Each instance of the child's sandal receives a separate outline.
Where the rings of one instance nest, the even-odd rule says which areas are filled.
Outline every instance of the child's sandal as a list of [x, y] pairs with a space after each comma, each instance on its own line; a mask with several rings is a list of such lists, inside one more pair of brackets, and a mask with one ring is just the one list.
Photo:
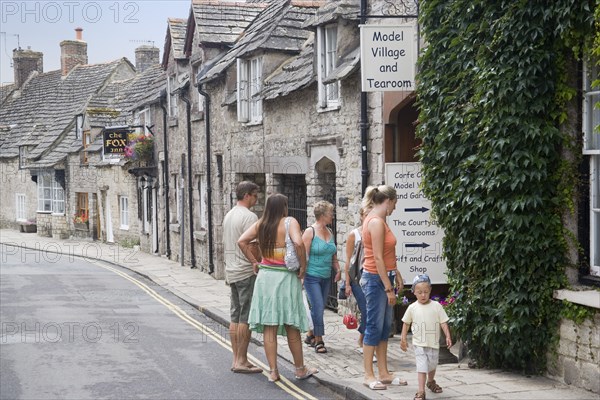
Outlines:
[[443, 391], [443, 389], [437, 384], [435, 380], [432, 380], [428, 382], [427, 383], [426, 385], [428, 389], [429, 389], [434, 393], [442, 393]]
[[425, 392], [417, 392], [415, 395], [414, 400], [426, 400], [426, 397]]
[[304, 343], [310, 346], [310, 347], [314, 347], [315, 345], [315, 336], [313, 335], [307, 335], [305, 339], [304, 338]]

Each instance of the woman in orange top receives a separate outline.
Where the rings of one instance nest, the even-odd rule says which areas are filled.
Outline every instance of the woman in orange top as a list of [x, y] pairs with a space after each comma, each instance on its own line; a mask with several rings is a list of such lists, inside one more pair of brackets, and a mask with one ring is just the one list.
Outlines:
[[[370, 210], [364, 221], [362, 231], [364, 254], [363, 272], [360, 283], [366, 298], [367, 308], [366, 328], [363, 341], [364, 385], [373, 390], [387, 389], [387, 385], [407, 385], [406, 381], [392, 375], [389, 371], [387, 365], [387, 350], [393, 315], [393, 307], [397, 301], [393, 283], [397, 283], [399, 292], [403, 289], [402, 279], [396, 267], [396, 239], [385, 220], [395, 209], [397, 200], [395, 188], [385, 185], [367, 187], [363, 202], [363, 207]], [[373, 366], [373, 355], [376, 351], [378, 361], [379, 379], [375, 377]]]

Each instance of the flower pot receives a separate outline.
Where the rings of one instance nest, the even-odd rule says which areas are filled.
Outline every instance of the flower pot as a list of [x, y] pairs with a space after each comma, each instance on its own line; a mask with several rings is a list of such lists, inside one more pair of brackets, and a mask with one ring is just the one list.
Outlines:
[[88, 231], [89, 229], [89, 223], [87, 222], [83, 223], [79, 223], [75, 222], [74, 225], [75, 229], [78, 230], [83, 230]]
[[[458, 363], [458, 360], [456, 356], [450, 352], [449, 348], [446, 345], [446, 337], [442, 329], [440, 329], [440, 335], [439, 346], [440, 344], [439, 353], [439, 359], [438, 364], [447, 364]], [[456, 337], [452, 337], [453, 343], [458, 339]], [[451, 334], [452, 336], [452, 331]]]

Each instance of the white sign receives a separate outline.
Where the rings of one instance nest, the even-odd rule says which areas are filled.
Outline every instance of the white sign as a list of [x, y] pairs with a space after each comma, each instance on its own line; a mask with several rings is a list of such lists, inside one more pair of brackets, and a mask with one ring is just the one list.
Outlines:
[[415, 91], [415, 53], [414, 26], [403, 26], [361, 25], [361, 61], [362, 91], [366, 92], [385, 91]]
[[442, 240], [444, 235], [442, 230], [432, 219], [430, 214], [431, 204], [429, 200], [425, 198], [420, 189], [421, 181], [421, 163], [386, 163], [386, 184], [396, 188], [397, 202], [395, 211], [389, 216], [387, 221], [397, 240], [396, 250], [397, 266], [405, 283], [411, 284], [414, 277], [419, 274], [428, 274], [432, 283], [438, 284], [447, 283], [446, 270], [446, 262], [443, 256]]

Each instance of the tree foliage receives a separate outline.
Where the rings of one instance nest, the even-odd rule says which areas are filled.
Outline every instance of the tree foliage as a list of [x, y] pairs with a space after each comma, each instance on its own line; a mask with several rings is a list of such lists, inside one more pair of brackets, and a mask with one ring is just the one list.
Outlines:
[[552, 298], [554, 290], [564, 285], [568, 246], [562, 217], [572, 206], [575, 169], [560, 155], [570, 138], [560, 129], [567, 116], [567, 102], [573, 98], [576, 89], [567, 84], [568, 61], [580, 50], [581, 39], [590, 36], [593, 26], [594, 0], [570, 0], [538, 1], [424, 0], [420, 4], [420, 22], [427, 46], [420, 60], [417, 91], [420, 110], [418, 134], [423, 141], [420, 155], [424, 174], [424, 192], [432, 202], [434, 214], [445, 231], [444, 246], [450, 284], [462, 296], [456, 301], [455, 327], [468, 343], [470, 355], [482, 365], [536, 371], [544, 369], [547, 350], [555, 337], [560, 305]]

